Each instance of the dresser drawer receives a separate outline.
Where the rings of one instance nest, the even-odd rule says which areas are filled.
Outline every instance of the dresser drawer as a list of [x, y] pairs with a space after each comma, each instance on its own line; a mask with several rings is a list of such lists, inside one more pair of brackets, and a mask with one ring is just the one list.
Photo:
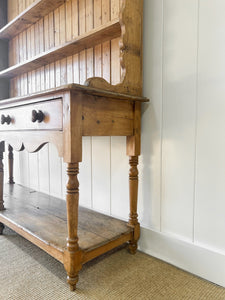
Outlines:
[[0, 126], [0, 131], [21, 130], [62, 130], [62, 120], [63, 116], [62, 107], [62, 99], [58, 99], [54, 100], [42, 102], [5, 109], [0, 110], [1, 123]]

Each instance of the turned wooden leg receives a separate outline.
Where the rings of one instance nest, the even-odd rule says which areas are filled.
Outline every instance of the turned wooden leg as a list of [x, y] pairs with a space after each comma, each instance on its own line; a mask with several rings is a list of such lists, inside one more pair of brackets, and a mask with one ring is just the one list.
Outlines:
[[130, 209], [129, 220], [128, 225], [134, 228], [134, 232], [132, 240], [129, 243], [129, 251], [131, 254], [135, 254], [137, 249], [137, 242], [139, 238], [140, 234], [140, 225], [138, 222], [137, 206], [138, 192], [138, 167], [137, 169], [138, 161], [138, 156], [130, 156], [129, 162], [130, 166], [129, 179], [129, 187], [130, 205]]
[[3, 233], [3, 231], [5, 227], [3, 223], [0, 223], [0, 235], [4, 234]]
[[9, 175], [9, 182], [10, 184], [14, 184], [15, 182], [14, 183], [13, 172], [13, 160], [14, 162], [13, 153], [13, 149], [10, 144], [8, 147], [8, 159]]
[[77, 233], [78, 223], [78, 216], [79, 194], [79, 184], [77, 176], [79, 171], [78, 163], [69, 163], [67, 170], [68, 177], [67, 192], [67, 220], [68, 230], [67, 247], [67, 251], [65, 251], [64, 266], [67, 272], [67, 280], [70, 285], [70, 288], [72, 291], [76, 289], [76, 285], [78, 281], [78, 273], [82, 267], [82, 251], [79, 249]]
[[3, 160], [4, 144], [5, 146], [4, 142], [1, 142], [0, 145], [0, 211], [4, 210], [5, 209], [4, 205], [3, 194], [4, 176], [4, 171]]

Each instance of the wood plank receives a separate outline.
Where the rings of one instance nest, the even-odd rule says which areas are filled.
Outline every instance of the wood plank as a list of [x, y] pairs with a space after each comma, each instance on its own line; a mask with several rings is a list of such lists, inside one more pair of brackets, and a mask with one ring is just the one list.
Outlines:
[[66, 5], [66, 40], [67, 42], [71, 40], [72, 38], [72, 2], [71, 0], [69, 1], [67, 0]]
[[110, 0], [105, 0], [103, 1], [102, 2], [102, 24], [103, 24], [107, 23], [110, 19]]
[[44, 17], [44, 51], [46, 51], [50, 48], [49, 43], [49, 15], [48, 15]]
[[94, 0], [94, 27], [97, 27], [101, 25], [102, 23], [102, 0]]
[[59, 8], [57, 8], [56, 10], [55, 8], [54, 15], [54, 31], [55, 45], [56, 47], [60, 45], [60, 27], [59, 12]]
[[86, 11], [85, 2], [84, 0], [79, 0], [79, 35], [83, 35], [86, 31], [86, 19], [85, 15]]
[[81, 133], [85, 136], [94, 136], [92, 135], [100, 136], [105, 136], [109, 135], [113, 136], [128, 136], [133, 134], [133, 104], [127, 101], [120, 101], [118, 106], [118, 101], [114, 100], [110, 101], [110, 102], [104, 99], [98, 100], [91, 96], [86, 96], [85, 100], [83, 104], [82, 119], [82, 126], [83, 132]]
[[120, 7], [120, 0], [111, 0], [111, 19], [113, 20], [114, 18], [118, 18]]
[[74, 80], [73, 78], [74, 83], [80, 84], [78, 83], [80, 83], [80, 79], [79, 64], [79, 58], [78, 54], [74, 54], [76, 55], [73, 55], [73, 74], [74, 72], [73, 76]]
[[79, 59], [79, 64], [80, 70], [79, 68], [80, 78], [80, 84], [84, 84], [85, 80], [87, 79], [86, 66], [86, 51], [84, 50], [80, 52]]
[[[6, 184], [4, 187], [5, 198], [4, 198], [6, 210], [1, 212], [0, 213], [0, 221], [5, 223], [7, 219], [7, 224], [11, 228], [13, 223], [22, 230], [18, 233], [23, 235], [22, 231], [28, 236], [30, 240], [39, 246], [39, 242], [42, 241], [47, 245], [60, 251], [64, 251], [66, 247], [67, 229], [66, 206], [66, 202], [62, 200], [33, 190], [16, 184], [12, 185]], [[126, 222], [118, 220], [108, 216], [80, 207], [79, 210], [79, 222], [78, 227], [79, 245], [82, 250], [94, 249], [115, 240], [122, 235], [129, 235], [133, 230], [127, 226]]]
[[61, 5], [59, 8], [59, 19], [60, 29], [59, 36], [60, 34], [59, 40], [60, 38], [60, 44], [64, 44], [66, 41], [66, 16], [65, 5]]
[[[66, 0], [36, 0], [36, 1], [23, 11], [5, 26], [0, 30], [0, 38], [4, 38], [9, 39], [17, 35], [26, 29], [31, 25], [35, 23], [41, 18], [50, 13], [53, 9], [58, 7], [63, 4]], [[15, 12], [14, 11], [10, 17], [11, 18], [15, 16]], [[13, 3], [12, 6], [13, 8]]]
[[93, 15], [93, 0], [86, 0], [86, 30], [87, 32], [91, 30], [92, 29], [93, 29], [94, 16]]
[[31, 59], [24, 62], [11, 67], [5, 70], [0, 72], [0, 78], [11, 78], [25, 72], [28, 72], [34, 69], [53, 62], [53, 61], [64, 58], [68, 56], [79, 52], [85, 49], [98, 44], [102, 42], [106, 41], [114, 37], [120, 36], [121, 30], [120, 25], [118, 20], [110, 22], [95, 29], [91, 30], [91, 31], [80, 36], [76, 39], [61, 46], [56, 47], [46, 52], [40, 54]]
[[44, 50], [44, 20], [43, 18], [38, 21], [39, 29], [39, 50], [41, 54]]
[[50, 14], [49, 12], [49, 48], [53, 48], [55, 44], [54, 35], [54, 15], [52, 11]]
[[[72, 91], [76, 92], [80, 92], [87, 95], [98, 96], [104, 97], [106, 101], [106, 99], [111, 100], [111, 99], [116, 100], [127, 100], [133, 103], [134, 101], [139, 102], [146, 102], [150, 101], [147, 98], [118, 93], [113, 92], [106, 90], [88, 87], [83, 85], [75, 84], [67, 84], [67, 85], [49, 89], [49, 90], [42, 91], [33, 95], [28, 95], [21, 97], [16, 97], [4, 100], [0, 102], [0, 106], [1, 108], [14, 106], [19, 103], [21, 105], [26, 104], [28, 99], [30, 102], [33, 98], [35, 103], [36, 102], [44, 98], [47, 99], [50, 95], [51, 99], [58, 98], [62, 97], [62, 92], [74, 90]], [[50, 73], [52, 72], [54, 74], [50, 74], [51, 85], [54, 85], [55, 76], [54, 71], [54, 62], [50, 66]]]
[[73, 58], [72, 56], [68, 56], [67, 59], [67, 83], [73, 83]]
[[18, 6], [16, 4], [18, 3], [14, 3], [17, 1], [13, 0], [8, 0], [8, 22], [12, 21], [18, 14]]
[[76, 38], [77, 37], [79, 33], [78, 22], [78, 0], [72, 0], [72, 17], [73, 15], [72, 22], [72, 39]]

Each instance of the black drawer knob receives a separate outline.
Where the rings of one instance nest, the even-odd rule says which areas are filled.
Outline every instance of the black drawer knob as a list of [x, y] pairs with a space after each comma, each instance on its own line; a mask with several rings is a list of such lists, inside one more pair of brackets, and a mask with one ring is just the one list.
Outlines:
[[10, 124], [12, 120], [10, 116], [9, 115], [5, 116], [3, 113], [1, 116], [1, 123], [2, 125], [6, 123], [7, 124], [9, 125]]
[[38, 121], [40, 124], [44, 119], [44, 114], [41, 110], [35, 111], [37, 110], [32, 110], [32, 122], [34, 122]]

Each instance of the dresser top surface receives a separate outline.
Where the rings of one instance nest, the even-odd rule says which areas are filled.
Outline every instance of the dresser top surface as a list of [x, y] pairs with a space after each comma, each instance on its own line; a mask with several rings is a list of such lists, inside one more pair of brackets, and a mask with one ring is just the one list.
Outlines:
[[16, 97], [5, 99], [0, 101], [0, 108], [5, 105], [18, 102], [19, 103], [25, 101], [34, 100], [32, 99], [44, 97], [49, 97], [53, 99], [61, 97], [67, 92], [79, 93], [84, 94], [102, 97], [113, 99], [124, 100], [142, 102], [146, 102], [150, 101], [146, 98], [144, 97], [122, 94], [109, 91], [86, 86], [85, 85], [73, 84], [69, 84], [47, 90], [35, 93], [29, 95]]

